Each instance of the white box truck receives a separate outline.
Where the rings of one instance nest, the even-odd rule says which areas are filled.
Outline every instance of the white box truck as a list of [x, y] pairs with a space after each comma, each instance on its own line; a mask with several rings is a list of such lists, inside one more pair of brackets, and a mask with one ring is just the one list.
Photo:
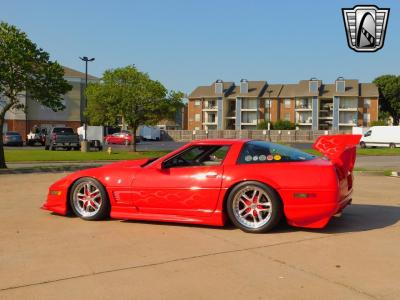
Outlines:
[[145, 140], [156, 140], [156, 141], [160, 140], [160, 130], [158, 127], [154, 126], [149, 126], [143, 125], [145, 126], [140, 126], [139, 130], [139, 134], [142, 139]]
[[[103, 126], [87, 126], [86, 138], [89, 142], [90, 143], [90, 147], [98, 149], [100, 152], [103, 148], [104, 134], [104, 130]], [[81, 141], [84, 140], [85, 136], [85, 131], [84, 126], [77, 128], [77, 132], [79, 136]]]
[[360, 140], [360, 144], [361, 148], [372, 147], [389, 147], [391, 148], [400, 147], [400, 126], [373, 126], [366, 131]]

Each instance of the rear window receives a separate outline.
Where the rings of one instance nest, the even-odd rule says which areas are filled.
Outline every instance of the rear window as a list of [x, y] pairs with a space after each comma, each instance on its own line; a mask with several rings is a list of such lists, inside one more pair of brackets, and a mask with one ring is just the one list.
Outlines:
[[59, 133], [74, 134], [74, 132], [72, 128], [54, 128], [53, 131], [53, 133]]
[[293, 148], [277, 144], [261, 141], [252, 141], [245, 143], [239, 156], [238, 161], [239, 164], [265, 163], [284, 162], [295, 162], [311, 160], [315, 158], [315, 156]]

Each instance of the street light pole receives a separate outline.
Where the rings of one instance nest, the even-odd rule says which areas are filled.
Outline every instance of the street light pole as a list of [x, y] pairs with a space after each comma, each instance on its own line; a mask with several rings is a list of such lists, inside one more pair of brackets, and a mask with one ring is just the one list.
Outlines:
[[[86, 56], [82, 56], [84, 57], [79, 57], [81, 60], [85, 62], [85, 93], [88, 83], [88, 62], [91, 62], [95, 60], [95, 58], [89, 58]], [[82, 151], [85, 152], [87, 152], [87, 119], [85, 116], [84, 129], [84, 147], [82, 147]], [[85, 101], [84, 106], [84, 111], [87, 107], [87, 100], [86, 93], [84, 97]]]

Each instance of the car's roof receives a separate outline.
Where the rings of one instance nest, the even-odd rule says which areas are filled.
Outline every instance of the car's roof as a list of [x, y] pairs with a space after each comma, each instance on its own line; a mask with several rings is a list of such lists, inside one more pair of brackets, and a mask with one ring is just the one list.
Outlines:
[[243, 144], [251, 140], [249, 139], [203, 139], [201, 140], [195, 140], [190, 143], [190, 144], [195, 145], [224, 145], [239, 144]]

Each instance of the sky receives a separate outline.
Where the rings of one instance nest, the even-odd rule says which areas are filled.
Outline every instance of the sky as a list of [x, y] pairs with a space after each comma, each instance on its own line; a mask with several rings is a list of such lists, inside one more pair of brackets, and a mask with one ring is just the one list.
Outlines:
[[[190, 93], [197, 86], [210, 84], [217, 79], [239, 82], [243, 78], [250, 80], [265, 80], [270, 83], [295, 83], [302, 79], [317, 78], [330, 83], [340, 76], [350, 79], [358, 79], [362, 82], [369, 82], [381, 74], [400, 74], [400, 1], [396, 0], [360, 2], [354, 1], [322, 0], [318, 1], [260, 0], [148, 0], [80, 1], [74, 0], [62, 1], [38, 0], [34, 1], [0, 0], [0, 20], [13, 24], [28, 34], [29, 38], [50, 54], [52, 59], [71, 68], [84, 71], [84, 66], [79, 56], [95, 57], [95, 61], [89, 64], [89, 73], [100, 77], [104, 70], [134, 64], [141, 70], [149, 73], [152, 78], [160, 81], [169, 89]], [[348, 48], [342, 17], [341, 8], [352, 7], [357, 4], [376, 4], [380, 8], [391, 8], [384, 48], [374, 53], [357, 53]]]

